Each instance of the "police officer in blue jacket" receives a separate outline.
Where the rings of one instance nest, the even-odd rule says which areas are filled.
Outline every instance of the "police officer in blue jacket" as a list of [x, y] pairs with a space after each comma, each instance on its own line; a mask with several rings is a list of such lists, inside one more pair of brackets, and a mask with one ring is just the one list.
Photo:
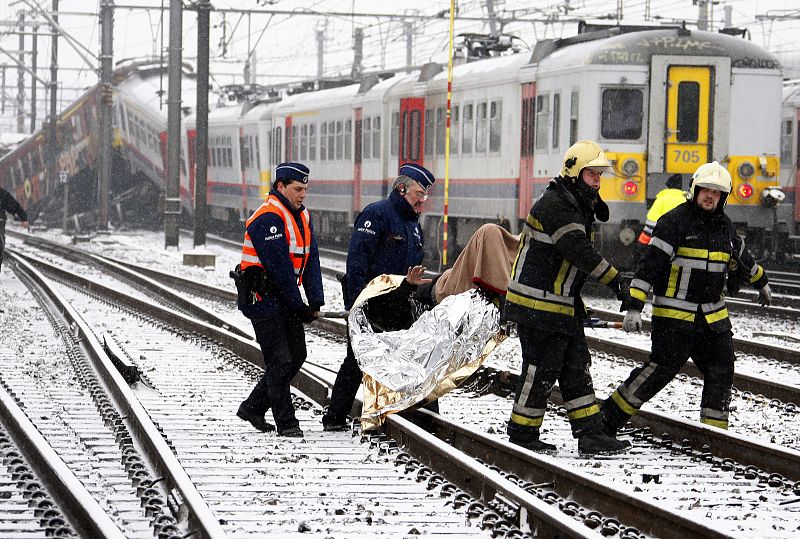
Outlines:
[[[407, 163], [401, 166], [388, 198], [368, 205], [357, 217], [350, 240], [346, 267], [345, 308], [349, 310], [357, 297], [369, 281], [382, 274], [406, 275], [409, 268], [419, 265], [423, 258], [423, 236], [419, 221], [419, 217], [430, 188], [435, 181], [433, 174], [420, 165]], [[348, 428], [347, 417], [362, 379], [362, 375], [348, 338], [347, 354], [337, 376], [332, 392], [330, 405], [322, 420], [325, 431], [339, 431]]]
[[[241, 403], [237, 415], [262, 432], [277, 430], [281, 436], [302, 437], [303, 433], [296, 418], [290, 392], [290, 384], [307, 357], [303, 323], [314, 321], [324, 300], [318, 250], [308, 210], [302, 205], [308, 188], [309, 169], [301, 163], [282, 163], [276, 167], [274, 185], [265, 201], [247, 221], [240, 268], [247, 277], [249, 290], [243, 292], [239, 283], [239, 310], [252, 321], [257, 341], [262, 349], [265, 367], [263, 375], [246, 400]], [[264, 415], [271, 406], [276, 426], [266, 422]], [[309, 304], [304, 302], [299, 289], [302, 285]]]

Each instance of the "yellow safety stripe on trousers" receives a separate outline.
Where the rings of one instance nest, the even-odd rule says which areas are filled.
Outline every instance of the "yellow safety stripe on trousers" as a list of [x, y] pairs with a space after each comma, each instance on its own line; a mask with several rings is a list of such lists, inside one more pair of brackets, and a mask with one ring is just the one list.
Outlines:
[[672, 265], [671, 267], [669, 279], [667, 289], [665, 292], [665, 297], [675, 297], [677, 289], [677, 282], [680, 274], [681, 268], [676, 265]]
[[638, 409], [630, 405], [622, 396], [618, 390], [612, 393], [611, 397], [616, 404], [623, 412], [630, 416], [632, 416], [638, 413]]
[[705, 318], [709, 325], [729, 317], [728, 312], [726, 308], [720, 310], [712, 313], [705, 314]]
[[672, 309], [660, 307], [653, 307], [652, 314], [653, 317], [659, 317], [670, 318], [692, 322], [695, 320], [695, 313], [692, 313], [675, 309]]
[[647, 293], [642, 290], [635, 288], [630, 288], [629, 291], [631, 297], [638, 300], [643, 301], [641, 302], [646, 302], [647, 297]]
[[701, 423], [711, 426], [719, 428], [724, 430], [728, 430], [728, 421], [723, 420], [719, 420], [708, 418], [701, 418]]
[[754, 274], [754, 275], [750, 277], [749, 281], [749, 285], [755, 282], [761, 278], [764, 273], [763, 267], [759, 266], [761, 265], [756, 265], [757, 269]]
[[574, 307], [548, 302], [544, 300], [525, 297], [508, 290], [506, 298], [506, 301], [512, 303], [520, 305], [531, 309], [538, 310], [571, 316], [574, 316], [575, 312]]
[[519, 425], [531, 427], [540, 427], [543, 422], [543, 417], [531, 418], [517, 414], [512, 412], [511, 417], [511, 422]]
[[571, 265], [567, 260], [563, 260], [557, 276], [554, 282], [554, 293], [560, 295], [564, 294], [563, 288], [564, 282], [571, 266]]
[[594, 403], [594, 405], [568, 412], [568, 417], [569, 421], [581, 419], [594, 415], [598, 414], [600, 410], [598, 405]]

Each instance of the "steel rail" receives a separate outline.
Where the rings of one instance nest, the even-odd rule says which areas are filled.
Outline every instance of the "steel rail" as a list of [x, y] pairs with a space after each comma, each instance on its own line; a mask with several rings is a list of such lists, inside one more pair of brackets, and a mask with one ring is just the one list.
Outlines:
[[[227, 537], [217, 519], [201, 496], [160, 432], [113, 364], [92, 331], [59, 292], [52, 288], [43, 275], [24, 257], [15, 252], [7, 252], [13, 261], [45, 291], [50, 299], [58, 305], [63, 317], [67, 319], [81, 339], [81, 345], [89, 358], [98, 377], [123, 417], [137, 446], [141, 448], [149, 466], [160, 477], [164, 478], [166, 499], [172, 499], [180, 509], [187, 512], [187, 531], [200, 537], [210, 539]], [[62, 277], [69, 273], [59, 270]], [[58, 268], [48, 265], [48, 270]]]
[[[251, 364], [263, 368], [262, 352], [255, 342], [157, 304], [129, 296], [26, 255], [11, 254], [22, 261], [28, 260], [57, 277], [102, 295], [107, 295], [119, 304], [145, 313], [163, 322], [194, 333], [202, 334], [232, 351]], [[524, 508], [523, 515], [531, 529], [548, 530], [547, 536], [585, 537], [597, 537], [595, 532], [560, 513], [551, 506], [534, 501], [530, 495], [516, 488], [510, 481], [505, 487], [496, 486], [494, 490], [506, 493], [512, 502]], [[477, 468], [472, 469], [467, 456], [450, 449], [446, 452], [437, 453], [436, 462], [454, 458], [448, 466], [460, 472], [453, 478], [447, 478], [452, 482], [466, 478], [467, 484], [481, 485], [487, 482], [486, 476], [488, 471]], [[327, 400], [330, 385], [304, 367], [293, 381], [293, 385], [320, 405]], [[477, 498], [485, 499], [485, 494], [479, 490], [463, 489]], [[416, 453], [419, 442], [415, 441], [409, 448], [409, 453]], [[406, 440], [417, 440], [418, 436], [408, 432]], [[343, 329], [345, 324], [332, 322]], [[115, 371], [117, 377], [122, 377]]]
[[[800, 365], [800, 351], [772, 345], [734, 337], [734, 349], [739, 352], [747, 354], [772, 358], [794, 365]], [[600, 309], [595, 309], [594, 312], [607, 320], [622, 321], [625, 316], [621, 313]], [[651, 321], [646, 319], [642, 321], [644, 331], [650, 331], [651, 325]], [[649, 351], [643, 351], [648, 355]]]
[[124, 539], [125, 535], [118, 527], [40, 433], [4, 387], [0, 386], [0, 422], [15, 444], [20, 450], [25, 460], [72, 527], [82, 537], [95, 539]]
[[[151, 293], [156, 292], [162, 297], [173, 303], [177, 308], [211, 324], [221, 327], [247, 338], [251, 338], [248, 334], [231, 325], [214, 313], [176, 293], [176, 292], [161, 283], [169, 279], [166, 273], [152, 279], [145, 275], [138, 266], [135, 271], [130, 270], [128, 264], [122, 264], [111, 258], [97, 255], [75, 248], [30, 235], [26, 235], [24, 239], [25, 243], [36, 247], [43, 248], [79, 262], [94, 264], [128, 280], [146, 289]], [[190, 281], [184, 279], [184, 286], [190, 286]]]

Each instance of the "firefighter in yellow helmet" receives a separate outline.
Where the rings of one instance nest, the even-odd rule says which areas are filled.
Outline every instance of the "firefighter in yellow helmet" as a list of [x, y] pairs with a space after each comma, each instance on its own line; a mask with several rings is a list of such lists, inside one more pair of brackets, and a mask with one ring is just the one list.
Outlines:
[[690, 356], [703, 374], [704, 384], [700, 413], [701, 422], [724, 429], [728, 428], [728, 416], [734, 368], [734, 355], [731, 326], [722, 290], [730, 267], [738, 267], [750, 285], [760, 290], [761, 305], [771, 304], [771, 295], [765, 270], [754, 261], [723, 209], [732, 187], [731, 176], [724, 166], [715, 161], [700, 166], [693, 175], [690, 190], [690, 200], [662, 216], [658, 221], [630, 285], [631, 303], [623, 324], [625, 331], [639, 331], [641, 327], [641, 312], [649, 291], [653, 290], [651, 337], [652, 345], [649, 360], [634, 371], [603, 404], [603, 418], [607, 434], [614, 434], [650, 399], [671, 381]]
[[511, 442], [536, 452], [555, 453], [556, 447], [539, 439], [539, 432], [553, 385], [558, 380], [579, 452], [583, 454], [616, 453], [629, 448], [630, 444], [604, 434], [589, 369], [590, 355], [582, 326], [586, 313], [580, 294], [583, 285], [590, 276], [611, 288], [622, 302], [627, 299], [617, 270], [592, 246], [592, 225], [595, 220], [608, 221], [609, 209], [599, 196], [601, 174], [610, 168], [602, 149], [594, 142], [586, 140], [578, 142], [567, 150], [560, 175], [552, 180], [542, 195], [532, 206], [523, 231], [506, 296], [505, 317], [517, 323], [523, 358], [522, 370], [507, 431]]
[[675, 207], [686, 202], [686, 194], [682, 189], [683, 182], [681, 174], [674, 174], [666, 180], [666, 187], [657, 194], [654, 202], [647, 214], [645, 226], [638, 238], [638, 242], [642, 245], [647, 245], [651, 237], [657, 221], [666, 213]]

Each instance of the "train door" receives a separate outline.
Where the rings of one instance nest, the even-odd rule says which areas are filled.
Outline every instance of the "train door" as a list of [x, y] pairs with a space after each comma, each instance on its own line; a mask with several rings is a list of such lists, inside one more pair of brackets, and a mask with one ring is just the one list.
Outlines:
[[709, 66], [694, 66], [672, 65], [668, 68], [668, 79], [666, 101], [666, 126], [664, 144], [664, 173], [693, 173], [698, 166], [709, 161], [712, 154], [714, 101], [712, 89], [714, 85], [714, 69]]
[[422, 127], [424, 124], [424, 112], [425, 102], [424, 98], [405, 98], [400, 100], [399, 148], [399, 160], [398, 167], [405, 163], [412, 163], [424, 166], [424, 131]]
[[525, 220], [532, 204], [534, 187], [534, 162], [535, 116], [536, 82], [522, 84], [522, 99], [521, 116], [520, 173], [518, 195], [518, 217]]

